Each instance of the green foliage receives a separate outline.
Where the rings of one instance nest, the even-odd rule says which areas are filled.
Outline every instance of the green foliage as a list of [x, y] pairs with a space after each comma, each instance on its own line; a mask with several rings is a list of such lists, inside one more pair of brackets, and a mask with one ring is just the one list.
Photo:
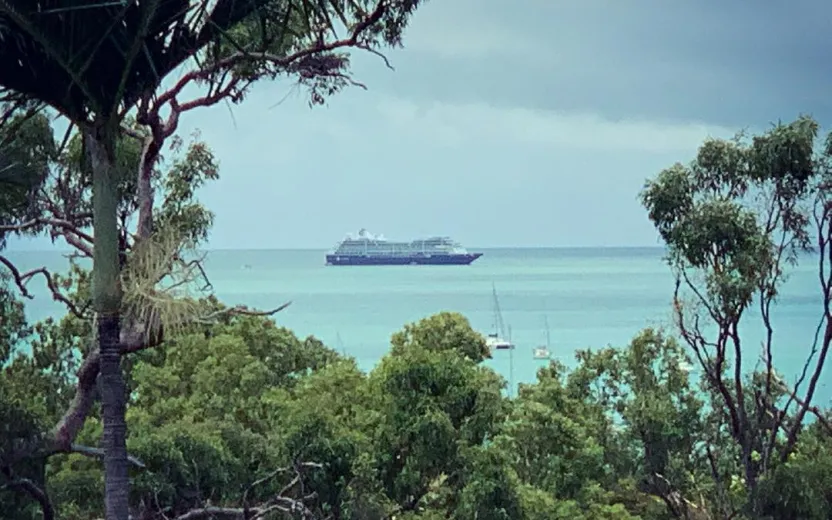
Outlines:
[[[48, 174], [48, 169], [57, 154], [57, 147], [54, 141], [51, 125], [47, 116], [41, 112], [31, 117], [17, 116], [10, 119], [0, 130], [0, 225], [19, 224], [23, 220], [30, 218], [37, 208], [32, 203], [34, 192], [41, 187]], [[7, 233], [0, 229], [0, 249], [4, 247]], [[32, 227], [27, 232], [38, 232], [40, 228]]]
[[171, 149], [175, 156], [159, 186], [162, 196], [155, 217], [154, 229], [175, 229], [182, 240], [185, 248], [195, 247], [206, 239], [213, 222], [213, 213], [196, 201], [196, 191], [208, 181], [213, 181], [219, 178], [217, 161], [212, 151], [205, 143], [200, 141], [198, 132], [193, 134], [192, 139], [183, 155], [184, 140], [177, 138], [172, 140]]
[[9, 284], [9, 275], [0, 271], [0, 365], [4, 365], [9, 360], [13, 346], [19, 345], [29, 334], [29, 330], [26, 323], [23, 304], [16, 298], [14, 293], [10, 289]]
[[814, 155], [818, 124], [809, 118], [803, 117], [789, 124], [780, 124], [748, 142], [740, 135], [731, 140], [709, 139], [702, 145], [696, 159], [688, 166], [677, 164], [647, 182], [641, 195], [644, 206], [668, 248], [671, 265], [679, 271], [696, 270], [704, 276], [705, 302], [730, 319], [737, 320], [750, 303], [756, 291], [763, 286], [774, 293], [782, 281], [779, 258], [796, 260], [796, 255], [808, 247], [808, 217], [804, 203], [813, 192], [820, 174]]
[[[69, 196], [65, 185], [58, 185], [59, 196], [47, 201], [54, 216], [60, 204], [75, 203], [67, 212], [64, 238], [94, 260], [92, 301], [99, 321], [100, 383], [107, 442], [107, 517], [128, 519], [126, 496], [129, 485], [124, 455], [126, 433], [123, 373], [120, 364], [121, 313], [134, 325], [139, 318], [154, 337], [173, 323], [165, 319], [177, 307], [152, 305], [153, 299], [134, 272], [130, 280], [143, 296], [132, 300], [128, 309], [123, 308], [121, 284], [129, 235], [124, 228], [131, 212], [134, 173], [153, 165], [164, 140], [176, 127], [180, 113], [190, 107], [212, 105], [224, 99], [240, 101], [253, 80], [290, 74], [310, 87], [313, 103], [321, 104], [325, 98], [349, 83], [348, 58], [339, 49], [350, 47], [373, 50], [382, 45], [395, 46], [419, 0], [400, 0], [393, 2], [292, 1], [142, 2], [96, 5], [94, 9], [82, 2], [47, 3], [33, 10], [28, 3], [9, 0], [0, 13], [0, 37], [7, 43], [0, 54], [0, 90], [7, 101], [49, 106], [83, 130], [68, 153], [82, 157], [64, 160], [65, 170], [80, 170], [66, 176], [75, 183], [75, 198]], [[211, 216], [194, 205], [176, 208], [185, 218], [162, 217], [182, 234], [182, 245], [193, 245], [204, 236]], [[119, 139], [126, 115], [137, 107], [140, 122], [153, 128], [153, 142], [138, 143]], [[171, 73], [190, 59], [197, 59], [198, 67], [165, 96], [157, 92]], [[188, 104], [175, 99], [189, 82], [210, 84], [208, 96]], [[21, 193], [0, 199], [0, 224], [19, 211]], [[78, 215], [84, 190], [91, 185], [92, 215]], [[95, 248], [78, 240], [91, 240], [75, 218], [88, 221], [95, 229]], [[7, 169], [16, 159], [0, 153], [0, 168]], [[342, 26], [351, 34], [338, 42], [325, 41], [331, 36], [337, 38]], [[193, 176], [186, 164], [176, 173], [185, 179]], [[171, 114], [163, 123], [160, 112], [167, 104]], [[135, 158], [152, 161], [135, 169]], [[175, 192], [187, 187], [174, 183], [167, 187]], [[20, 176], [30, 180], [37, 175], [26, 171]], [[204, 153], [194, 158], [206, 164]], [[29, 189], [41, 181], [25, 183]], [[139, 228], [148, 230], [146, 219]]]
[[[83, 134], [74, 131], [55, 166], [61, 171], [57, 172], [58, 179], [51, 187], [55, 190], [51, 194], [54, 200], [58, 200], [72, 208], [68, 213], [92, 213], [92, 167], [85, 149]], [[137, 210], [136, 189], [137, 175], [142, 155], [142, 143], [138, 140], [122, 134], [115, 140], [114, 163], [111, 170], [118, 201], [118, 215], [129, 214]]]
[[761, 489], [764, 504], [760, 507], [768, 518], [798, 518], [810, 520], [819, 520], [828, 519], [832, 510], [832, 436], [823, 433], [818, 428], [801, 438], [801, 445], [783, 465], [778, 466], [770, 478], [763, 482]]
[[[43, 10], [60, 16], [44, 18], [29, 10], [26, 3], [11, 1], [4, 10], [15, 22], [0, 24], [0, 36], [12, 43], [4, 52], [5, 68], [17, 71], [0, 74], [0, 87], [15, 94], [8, 99], [32, 99], [50, 106], [76, 123], [95, 120], [101, 123], [116, 123], [149, 94], [154, 94], [168, 76], [193, 58], [219, 76], [233, 69], [248, 81], [279, 74], [298, 74], [302, 80], [343, 79], [348, 61], [336, 52], [307, 52], [295, 64], [263, 59], [272, 52], [283, 58], [288, 48], [296, 51], [312, 48], [321, 39], [326, 46], [337, 29], [364, 26], [364, 30], [353, 44], [371, 48], [400, 45], [402, 34], [411, 14], [419, 4], [419, 0], [400, 0], [382, 4], [384, 8], [373, 19], [368, 16], [376, 11], [376, 1], [324, 1], [296, 0], [284, 2], [221, 0], [217, 2], [198, 2], [184, 5], [165, 2], [119, 6], [106, 4], [90, 10], [82, 3], [50, 4]], [[237, 58], [229, 63], [219, 61], [235, 52]], [[259, 76], [252, 73], [260, 68], [266, 68]], [[17, 63], [28, 63], [28, 67], [18, 67]]]
[[[152, 182], [157, 195], [154, 199], [154, 229], [175, 231], [186, 249], [194, 247], [206, 238], [213, 221], [213, 214], [196, 200], [196, 191], [207, 182], [218, 179], [218, 164], [211, 149], [199, 139], [199, 133], [194, 133], [187, 142], [176, 135], [170, 142], [171, 157], [161, 161], [152, 171]], [[81, 134], [74, 132], [61, 156], [50, 157], [51, 174], [46, 184], [46, 199], [40, 202], [40, 210], [51, 216], [49, 210], [81, 229], [92, 227], [92, 174]], [[135, 217], [139, 209], [137, 182], [143, 146], [140, 140], [121, 133], [115, 142], [115, 161], [113, 166], [119, 218], [123, 226]], [[58, 207], [48, 201], [60, 201]], [[50, 138], [52, 130], [49, 126]]]
[[[267, 504], [277, 495], [303, 500], [313, 517], [340, 520], [514, 519], [649, 520], [724, 518], [829, 518], [832, 510], [832, 432], [821, 422], [801, 429], [792, 446], [785, 431], [799, 419], [793, 410], [784, 409], [778, 426], [771, 411], [791, 394], [774, 370], [730, 376], [729, 365], [740, 366], [741, 341], [736, 328], [753, 300], [766, 312], [785, 275], [785, 264], [806, 247], [806, 202], [821, 198], [829, 172], [813, 154], [817, 126], [802, 118], [751, 140], [707, 141], [691, 166], [677, 165], [661, 173], [644, 189], [643, 200], [669, 250], [669, 259], [680, 284], [697, 298], [700, 314], [677, 291], [674, 311], [693, 360], [675, 338], [657, 329], [641, 331], [627, 346], [577, 351], [574, 369], [555, 361], [539, 370], [536, 383], [522, 385], [515, 400], [502, 396], [505, 380], [481, 362], [490, 356], [484, 339], [462, 315], [446, 311], [405, 326], [391, 337], [391, 350], [369, 374], [312, 337], [302, 339], [263, 316], [233, 313], [214, 298], [196, 299], [172, 290], [189, 273], [173, 274], [179, 252], [205, 239], [213, 216], [195, 200], [195, 189], [218, 176], [216, 159], [196, 137], [187, 149], [177, 139], [171, 159], [154, 175], [160, 198], [154, 214], [156, 235], [127, 255], [123, 276], [128, 307], [149, 308], [142, 299], [166, 302], [215, 319], [167, 330], [164, 344], [129, 357], [128, 449], [147, 466], [133, 471], [130, 501], [136, 515], [175, 517], [208, 505], [234, 508]], [[92, 345], [92, 321], [74, 316], [27, 325], [21, 304], [0, 284], [0, 414], [13, 419], [0, 426], [0, 462], [55, 424], [71, 400], [79, 359]], [[47, 488], [61, 518], [78, 520], [102, 516], [103, 478], [100, 461], [73, 453], [15, 461], [13, 471]], [[90, 298], [89, 272], [76, 265], [56, 281], [81, 308]], [[0, 508], [13, 520], [32, 519], [40, 508], [24, 494], [0, 489]], [[125, 141], [121, 209], [135, 212], [135, 150]], [[99, 411], [95, 409], [76, 442], [95, 446], [103, 434]], [[713, 319], [722, 342], [705, 342], [698, 318]], [[83, 179], [83, 165], [68, 159], [72, 145], [61, 162], [68, 179]], [[82, 210], [90, 199], [82, 181], [73, 199]], [[702, 371], [690, 371], [694, 358]]]
[[[668, 250], [668, 260], [676, 276], [674, 314], [681, 336], [695, 355], [704, 376], [700, 386], [707, 404], [700, 413], [694, 400], [667, 402], [666, 395], [675, 393], [669, 382], [649, 393], [637, 416], [641, 429], [656, 440], [663, 439], [659, 452], [650, 451], [651, 466], [668, 468], [661, 476], [675, 473], [670, 486], [659, 478], [646, 483], [684, 492], [710, 478], [707, 493], [714, 511], [724, 515], [740, 514], [755, 518], [799, 518], [828, 514], [826, 504], [819, 511], [801, 510], [787, 500], [780, 509], [771, 505], [772, 484], [794, 469], [788, 467], [820, 379], [832, 337], [830, 323], [826, 323], [827, 333], [805, 347], [806, 369], [794, 391], [801, 387], [802, 397], [794, 394], [778, 374], [773, 360], [776, 336], [771, 310], [788, 275], [787, 268], [799, 261], [816, 261], [823, 301], [818, 309], [819, 316], [829, 316], [832, 269], [827, 259], [832, 238], [830, 193], [831, 135], [818, 144], [819, 124], [807, 116], [788, 123], [780, 123], [750, 140], [741, 134], [730, 140], [708, 139], [700, 148], [696, 159], [689, 165], [676, 164], [647, 182], [640, 197]], [[747, 373], [748, 347], [739, 331], [749, 325], [765, 332], [761, 370]], [[759, 309], [759, 322], [751, 325], [748, 310], [753, 305]], [[668, 456], [675, 451], [686, 451], [696, 455], [685, 459]], [[825, 501], [813, 495], [816, 505]], [[667, 451], [668, 442], [677, 446]]]
[[[664, 520], [673, 517], [666, 501], [675, 495], [689, 501], [689, 518], [719, 517], [723, 501], [702, 449], [729, 450], [730, 442], [714, 446], [720, 426], [711, 422], [686, 364], [690, 360], [675, 340], [656, 330], [643, 330], [627, 347], [580, 351], [572, 371], [556, 362], [541, 368], [535, 384], [522, 385], [516, 400], [502, 396], [503, 379], [467, 354], [466, 342], [482, 340], [460, 316], [443, 313], [404, 327], [391, 338], [391, 351], [368, 375], [314, 338], [300, 339], [263, 316], [231, 316], [212, 326], [178, 335], [161, 348], [141, 353], [133, 362], [128, 449], [147, 466], [133, 472], [131, 502], [139, 513], [177, 515], [208, 504], [240, 508], [245, 493], [249, 504], [262, 504], [292, 481], [300, 466], [305, 493], [315, 493], [306, 503], [317, 519], [330, 516], [344, 520], [470, 518], [537, 520], [559, 519]], [[828, 492], [832, 468], [829, 432], [814, 426], [790, 459], [761, 484], [767, 518], [826, 518], [832, 509]], [[33, 356], [16, 354], [0, 381], [0, 402], [5, 416], [15, 416], [14, 429], [1, 432], [6, 444], [52, 425], [69, 394], [57, 392], [60, 398], [31, 400], [32, 385], [45, 395], [63, 387], [73, 365], [56, 363], [40, 368]], [[76, 520], [102, 516], [103, 478], [99, 461], [75, 454], [53, 456], [47, 465], [18, 466], [17, 471], [46, 482], [61, 518]], [[68, 349], [78, 320], [66, 318], [62, 322], [36, 325], [37, 348], [51, 356]], [[32, 517], [39, 509], [22, 494], [5, 492], [0, 499], [15, 520]], [[77, 442], [94, 446], [101, 433], [101, 421], [91, 417]], [[741, 467], [724, 467], [727, 477], [741, 483]], [[672, 489], [661, 488], [657, 473], [672, 484]], [[248, 489], [255, 480], [271, 476], [258, 486]], [[742, 492], [735, 497], [735, 507], [742, 505]]]
[[422, 348], [438, 351], [454, 351], [477, 363], [491, 357], [484, 338], [478, 333], [472, 330], [470, 324], [466, 318], [458, 313], [442, 312], [412, 324], [407, 324], [403, 330], [394, 334], [391, 341], [392, 345], [391, 354], [396, 355], [412, 348]]
[[368, 381], [374, 410], [374, 446], [378, 456], [376, 467], [387, 495], [404, 510], [416, 510], [437, 479], [446, 479], [444, 485], [458, 491], [465, 475], [461, 473], [469, 447], [482, 446], [495, 430], [505, 412], [504, 401], [500, 394], [504, 382], [500, 377], [454, 350], [442, 350], [414, 346], [409, 349], [387, 356], [371, 374]]
[[7, 468], [5, 461], [15, 453], [36, 447], [39, 439], [54, 417], [55, 389], [59, 387], [53, 374], [49, 373], [50, 365], [30, 359], [19, 359], [19, 350], [31, 339], [31, 329], [25, 322], [22, 303], [16, 299], [7, 286], [6, 276], [0, 275], [0, 418], [0, 509], [8, 520], [20, 520], [36, 518], [40, 509], [14, 486], [8, 487], [17, 479], [28, 479], [43, 487], [45, 480], [46, 461], [43, 453], [36, 450], [33, 457], [14, 465], [13, 471]]

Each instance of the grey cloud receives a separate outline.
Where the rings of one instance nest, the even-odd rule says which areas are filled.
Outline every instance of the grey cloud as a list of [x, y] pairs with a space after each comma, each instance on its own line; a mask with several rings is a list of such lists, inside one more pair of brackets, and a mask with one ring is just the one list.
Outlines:
[[[731, 126], [759, 125], [806, 111], [827, 122], [832, 116], [832, 76], [827, 71], [832, 41], [827, 25], [832, 16], [832, 7], [817, 0], [795, 0], [791, 2], [716, 2], [712, 0], [692, 2], [587, 0], [579, 2], [476, 0], [457, 0], [451, 2], [429, 2], [415, 18], [410, 34], [414, 46], [392, 55], [398, 72], [377, 78], [372, 86], [417, 98], [450, 101], [480, 101], [507, 106], [600, 113], [611, 118], [639, 118], [694, 121]], [[489, 52], [476, 52], [476, 41]], [[365, 61], [358, 59], [358, 70], [364, 69]]]

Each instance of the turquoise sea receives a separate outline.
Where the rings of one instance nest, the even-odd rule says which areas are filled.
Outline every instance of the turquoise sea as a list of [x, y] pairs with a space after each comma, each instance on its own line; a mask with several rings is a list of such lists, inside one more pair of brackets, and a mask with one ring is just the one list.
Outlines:
[[[662, 248], [608, 248], [542, 249], [484, 249], [484, 256], [470, 266], [424, 266], [326, 267], [323, 250], [215, 250], [207, 254], [206, 269], [218, 297], [230, 304], [243, 304], [266, 309], [290, 300], [293, 304], [274, 318], [301, 336], [312, 335], [355, 358], [364, 369], [371, 369], [388, 350], [390, 335], [407, 323], [443, 310], [460, 311], [484, 334], [492, 331], [494, 321], [492, 283], [496, 288], [505, 323], [517, 348], [513, 351], [496, 351], [490, 365], [513, 383], [532, 381], [542, 361], [532, 359], [532, 348], [546, 343], [546, 319], [549, 325], [552, 356], [571, 365], [575, 349], [625, 344], [643, 327], [671, 326], [670, 304], [673, 288], [672, 274], [662, 260]], [[774, 313], [776, 329], [776, 364], [788, 380], [793, 381], [806, 356], [820, 317], [820, 298], [816, 267], [808, 261], [793, 270]], [[11, 252], [7, 254], [24, 269], [43, 265], [60, 272], [67, 262], [58, 252]], [[27, 303], [30, 320], [63, 313], [61, 306], [50, 299], [42, 288], [32, 286], [37, 297]], [[759, 357], [762, 336], [753, 312], [742, 334], [746, 347], [745, 359], [753, 364]], [[832, 387], [824, 385], [819, 396], [824, 403], [832, 397]], [[832, 366], [823, 380], [832, 382]]]

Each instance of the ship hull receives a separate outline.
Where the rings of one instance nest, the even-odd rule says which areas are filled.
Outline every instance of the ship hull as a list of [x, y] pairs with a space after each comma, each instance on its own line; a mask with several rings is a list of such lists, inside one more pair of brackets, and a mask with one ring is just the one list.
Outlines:
[[480, 257], [483, 253], [469, 253], [467, 254], [443, 254], [423, 255], [401, 256], [378, 256], [344, 255], [330, 254], [326, 255], [326, 265], [343, 266], [418, 265], [469, 265]]

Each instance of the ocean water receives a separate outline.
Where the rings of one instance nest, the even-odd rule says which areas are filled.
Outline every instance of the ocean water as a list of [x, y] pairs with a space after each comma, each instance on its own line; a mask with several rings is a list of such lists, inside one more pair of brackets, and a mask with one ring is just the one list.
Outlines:
[[[488, 364], [513, 383], [534, 381], [537, 369], [545, 362], [532, 358], [532, 348], [545, 344], [547, 319], [552, 357], [573, 365], [575, 349], [624, 345], [644, 327], [672, 327], [670, 303], [674, 284], [660, 248], [578, 248], [574, 249], [485, 249], [484, 256], [469, 266], [408, 266], [340, 267], [324, 266], [324, 250], [219, 250], [208, 252], [205, 266], [217, 296], [227, 304], [244, 304], [266, 310], [291, 300], [293, 305], [275, 316], [276, 321], [302, 337], [312, 335], [355, 358], [363, 369], [371, 369], [388, 350], [390, 336], [405, 324], [444, 310], [462, 312], [476, 329], [484, 333], [493, 331], [494, 315], [492, 283], [496, 288], [504, 321], [510, 328], [515, 351], [497, 351]], [[793, 382], [809, 350], [821, 313], [816, 266], [808, 261], [792, 270], [774, 311], [776, 367]], [[57, 252], [18, 252], [7, 254], [23, 269], [45, 265], [56, 272], [66, 268], [66, 260]], [[40, 279], [31, 282], [36, 298], [27, 302], [27, 315], [34, 320], [64, 313], [61, 305], [49, 299]], [[754, 311], [742, 332], [746, 350], [743, 356], [749, 367], [759, 358], [762, 335]], [[818, 398], [826, 405], [832, 396], [831, 385], [822, 384]], [[828, 366], [824, 380], [832, 383], [832, 367]]]

